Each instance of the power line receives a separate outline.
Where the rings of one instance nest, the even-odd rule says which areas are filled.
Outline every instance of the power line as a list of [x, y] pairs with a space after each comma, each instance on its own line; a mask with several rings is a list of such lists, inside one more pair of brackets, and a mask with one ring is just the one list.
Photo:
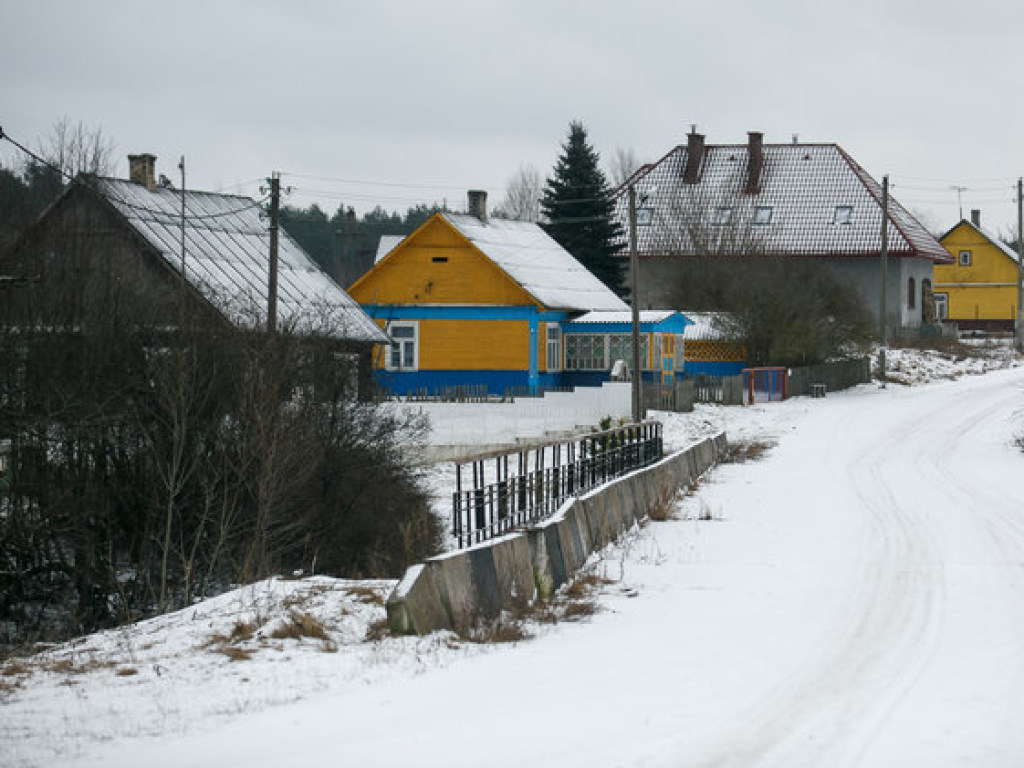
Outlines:
[[[5, 140], [30, 157], [36, 162], [48, 168], [56, 173], [70, 185], [75, 184], [80, 185], [106, 198], [111, 201], [131, 209], [157, 216], [171, 216], [178, 217], [175, 213], [159, 209], [155, 209], [125, 200], [107, 191], [101, 190], [87, 183], [86, 179], [91, 178], [88, 174], [70, 175], [62, 169], [16, 141], [0, 127], [0, 140]], [[185, 218], [189, 221], [201, 221], [222, 218], [244, 212], [263, 205], [268, 198], [264, 197], [261, 201], [252, 201], [238, 208], [211, 214], [190, 214]]]

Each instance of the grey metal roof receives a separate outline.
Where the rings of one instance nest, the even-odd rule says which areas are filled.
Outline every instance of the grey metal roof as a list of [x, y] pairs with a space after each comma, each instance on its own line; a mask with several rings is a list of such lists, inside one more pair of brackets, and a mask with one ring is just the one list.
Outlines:
[[[748, 145], [712, 145], [705, 147], [696, 184], [684, 183], [688, 147], [679, 145], [658, 162], [639, 170], [633, 177], [640, 208], [647, 208], [651, 224], [637, 227], [638, 252], [643, 256], [683, 255], [702, 252], [738, 251], [745, 245], [754, 245], [764, 252], [791, 256], [871, 257], [881, 252], [882, 187], [835, 144], [781, 144], [763, 146], [763, 163], [757, 192], [747, 192]], [[939, 263], [948, 263], [949, 255], [933, 236], [890, 195], [888, 232], [890, 256], [927, 258]], [[616, 190], [616, 215], [625, 228], [628, 221], [626, 186]], [[711, 223], [714, 212], [720, 208], [732, 208], [730, 224], [718, 226]], [[836, 223], [836, 208], [850, 206], [849, 223]], [[754, 223], [758, 208], [771, 209], [767, 223]]]
[[628, 305], [535, 223], [495, 219], [484, 222], [471, 214], [439, 213], [467, 239], [536, 299], [546, 308], [577, 311], [600, 310], [628, 310]]
[[[269, 232], [258, 202], [246, 197], [189, 190], [185, 192], [185, 271], [188, 282], [228, 319], [241, 327], [257, 328], [265, 325], [268, 293]], [[280, 326], [291, 326], [300, 332], [353, 341], [386, 343], [390, 340], [353, 299], [310, 259], [301, 247], [282, 229], [279, 233], [278, 314]], [[125, 179], [95, 178], [93, 186], [176, 272], [181, 269], [181, 191], [159, 186], [152, 190]]]

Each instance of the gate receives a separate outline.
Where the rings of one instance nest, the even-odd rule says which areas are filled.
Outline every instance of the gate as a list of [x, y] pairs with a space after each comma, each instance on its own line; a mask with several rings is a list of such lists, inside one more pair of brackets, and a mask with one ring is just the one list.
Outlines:
[[742, 373], [744, 385], [745, 399], [745, 404], [749, 404], [765, 402], [777, 402], [785, 400], [787, 396], [787, 369], [783, 367], [760, 367], [743, 369]]

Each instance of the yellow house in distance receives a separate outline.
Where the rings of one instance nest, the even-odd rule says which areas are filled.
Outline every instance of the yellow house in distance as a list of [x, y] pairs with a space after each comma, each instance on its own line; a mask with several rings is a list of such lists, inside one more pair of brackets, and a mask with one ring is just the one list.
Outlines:
[[954, 262], [948, 265], [936, 264], [934, 270], [934, 296], [937, 320], [955, 321], [962, 330], [1013, 331], [1017, 309], [1018, 255], [996, 236], [984, 230], [980, 224], [980, 212], [974, 209], [971, 221], [962, 220], [939, 239], [954, 258]]

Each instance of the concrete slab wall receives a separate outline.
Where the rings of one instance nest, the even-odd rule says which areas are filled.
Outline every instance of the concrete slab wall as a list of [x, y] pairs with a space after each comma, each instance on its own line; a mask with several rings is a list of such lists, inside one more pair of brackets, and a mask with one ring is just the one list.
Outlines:
[[691, 445], [651, 466], [615, 480], [581, 497], [567, 501], [553, 516], [526, 530], [463, 551], [448, 553], [411, 567], [386, 602], [389, 624], [394, 632], [423, 634], [438, 630], [465, 631], [498, 618], [503, 611], [522, 610], [538, 598], [546, 599], [581, 568], [592, 553], [607, 545], [649, 515], [658, 503], [669, 502], [677, 489], [691, 482], [713, 465], [728, 446], [725, 432]]

